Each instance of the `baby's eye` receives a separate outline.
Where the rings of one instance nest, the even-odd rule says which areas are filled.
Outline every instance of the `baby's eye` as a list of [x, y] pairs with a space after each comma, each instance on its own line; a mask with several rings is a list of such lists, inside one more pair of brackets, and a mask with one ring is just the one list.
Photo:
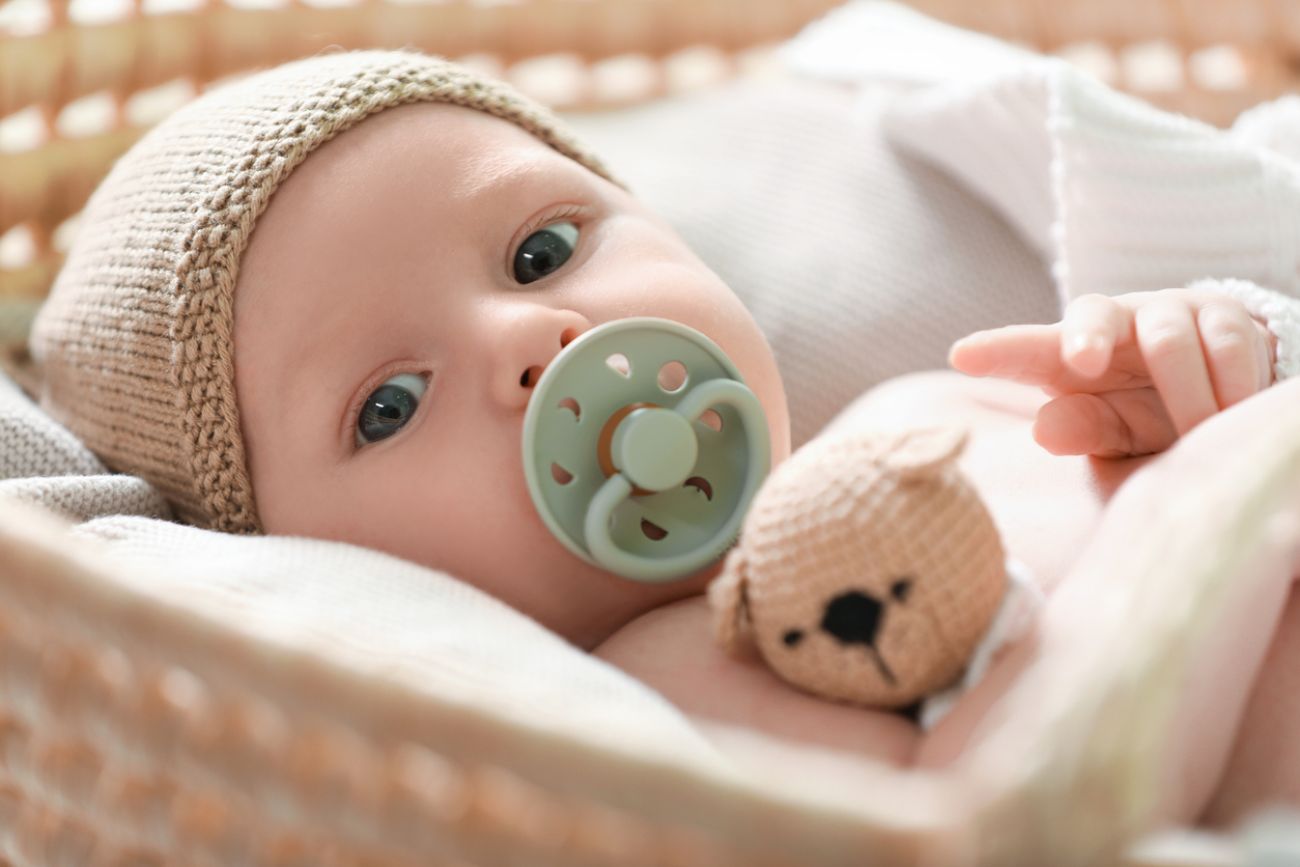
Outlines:
[[427, 378], [421, 375], [405, 373], [392, 377], [371, 393], [362, 404], [357, 423], [356, 439], [358, 447], [384, 439], [398, 432], [413, 416], [427, 388]]
[[561, 267], [571, 256], [575, 249], [579, 234], [578, 226], [568, 220], [552, 224], [529, 235], [519, 247], [514, 257], [513, 266], [514, 277], [520, 284], [527, 284], [546, 276]]

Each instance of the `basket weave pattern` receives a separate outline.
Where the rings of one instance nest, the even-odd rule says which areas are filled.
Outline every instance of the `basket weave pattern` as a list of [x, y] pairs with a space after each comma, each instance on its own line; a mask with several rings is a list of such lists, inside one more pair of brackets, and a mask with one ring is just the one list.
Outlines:
[[[92, 566], [56, 555], [56, 528], [28, 524], [24, 544], [0, 530], [0, 554], [13, 572], [0, 593], [0, 863], [102, 865], [434, 865], [525, 863], [538, 867], [607, 864], [653, 867], [740, 863], [757, 867], [794, 867], [790, 858], [725, 841], [687, 823], [630, 810], [614, 795], [594, 800], [591, 781], [576, 769], [565, 774], [565, 755], [525, 755], [528, 746], [489, 720], [426, 705], [422, 708], [300, 656], [273, 659], [177, 613], [144, 612], [117, 594]], [[29, 544], [43, 535], [43, 553]]]
[[[145, 12], [145, 0], [123, 0], [121, 15], [89, 21], [70, 18], [63, 0], [49, 0], [44, 15], [0, 17], [0, 305], [33, 307], [49, 289], [66, 243], [59, 228], [76, 213], [117, 156], [132, 144], [158, 115], [136, 110], [143, 96], [171, 88], [170, 97], [151, 100], [167, 105], [226, 77], [337, 46], [348, 48], [410, 47], [482, 65], [556, 108], [592, 107], [649, 99], [672, 91], [681, 55], [704, 49], [724, 75], [747, 50], [791, 35], [839, 0], [528, 0], [516, 3], [486, 3], [473, 0], [422, 3], [358, 0], [344, 6], [311, 6], [292, 0], [267, 8], [244, 8], [203, 0], [185, 11]], [[1085, 52], [1088, 66], [1158, 104], [1223, 123], [1248, 106], [1296, 87], [1300, 42], [1300, 0], [981, 0], [915, 0], [911, 5], [944, 20], [1071, 57]], [[1154, 75], [1129, 75], [1124, 61], [1136, 47], [1163, 45]], [[87, 101], [95, 102], [97, 118], [91, 129], [70, 129], [65, 115]], [[1229, 74], [1201, 75], [1206, 48], [1228, 50]], [[5, 119], [25, 114], [34, 130], [6, 144]], [[634, 84], [609, 85], [629, 62], [641, 71]]]
[[[336, 8], [287, 3], [275, 8], [238, 8], [211, 1], [188, 11], [145, 13], [142, 0], [133, 0], [116, 19], [92, 21], [70, 19], [65, 2], [50, 2], [45, 18], [0, 20], [0, 304], [40, 301], [63, 259], [59, 227], [77, 212], [111, 165], [160, 115], [186, 97], [228, 77], [332, 48], [412, 48], [465, 61], [505, 78], [555, 108], [589, 108], [652, 98], [681, 86], [682, 61], [705, 45], [712, 63], [695, 57], [694, 78], [706, 66], [715, 78], [743, 61], [745, 51], [786, 37], [835, 3], [831, 0], [535, 0], [524, 3], [488, 4], [463, 0], [425, 5], [364, 0]], [[4, 135], [5, 120], [21, 134]], [[92, 123], [68, 123], [78, 113]]]

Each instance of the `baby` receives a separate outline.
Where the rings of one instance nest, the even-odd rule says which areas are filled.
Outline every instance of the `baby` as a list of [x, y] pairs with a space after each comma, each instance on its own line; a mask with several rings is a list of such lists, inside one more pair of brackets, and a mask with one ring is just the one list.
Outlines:
[[[684, 322], [712, 339], [733, 361], [767, 415], [774, 466], [791, 451], [784, 391], [770, 347], [731, 291], [548, 114], [505, 88], [441, 61], [413, 54], [369, 52], [324, 56], [291, 64], [211, 92], [165, 121], [122, 159], [89, 203], [80, 233], [33, 334], [33, 349], [45, 372], [43, 404], [115, 468], [148, 478], [194, 523], [228, 531], [324, 537], [377, 549], [457, 575], [647, 683], [698, 717], [751, 725], [896, 762], [943, 763], [972, 724], [961, 714], [930, 743], [908, 718], [822, 702], [794, 691], [756, 663], [736, 662], [714, 647], [703, 592], [721, 562], [672, 583], [633, 583], [578, 559], [548, 532], [529, 497], [520, 461], [521, 426], [532, 389], [549, 362], [573, 339], [599, 324], [638, 315]], [[986, 499], [1012, 552], [1050, 589], [1086, 541], [1114, 488], [1142, 461], [1206, 418], [1272, 383], [1270, 332], [1233, 298], [1204, 289], [1079, 299], [1056, 325], [1019, 327], [971, 336], [952, 351], [958, 370], [1019, 382], [977, 381], [940, 373], [909, 376], [872, 391], [854, 408], [888, 424], [959, 423], [973, 432], [962, 464]], [[1283, 768], [1255, 794], [1300, 799]], [[1260, 682], [1300, 688], [1295, 675], [1265, 667]], [[1208, 782], [1182, 818], [1195, 818], [1214, 793]]]

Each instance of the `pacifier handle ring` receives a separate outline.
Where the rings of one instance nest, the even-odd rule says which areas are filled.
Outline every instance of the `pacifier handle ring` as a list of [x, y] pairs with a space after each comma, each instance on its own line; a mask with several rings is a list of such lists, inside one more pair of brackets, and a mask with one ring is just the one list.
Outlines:
[[[591, 557], [602, 566], [623, 575], [636, 575], [638, 580], [659, 583], [677, 579], [715, 560], [737, 535], [746, 510], [738, 507], [706, 545], [674, 557], [654, 559], [632, 554], [618, 547], [613, 541], [609, 529], [613, 512], [633, 491], [633, 485], [621, 472], [607, 479], [591, 500], [584, 522], [585, 539]], [[746, 472], [743, 491], [739, 502], [748, 505], [767, 474], [770, 463], [770, 445], [766, 419], [755, 395], [741, 383], [733, 380], [718, 379], [704, 383], [692, 390], [673, 410], [691, 422], [715, 404], [730, 405], [740, 414], [751, 456]]]

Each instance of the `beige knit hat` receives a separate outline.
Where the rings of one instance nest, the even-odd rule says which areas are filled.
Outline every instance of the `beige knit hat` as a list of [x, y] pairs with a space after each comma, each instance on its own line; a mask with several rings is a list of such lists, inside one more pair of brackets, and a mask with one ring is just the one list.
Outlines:
[[158, 487], [185, 521], [230, 532], [258, 532], [260, 528], [241, 436], [233, 380], [232, 309], [239, 264], [255, 224], [279, 185], [315, 148], [379, 110], [412, 102], [444, 102], [472, 108], [509, 120], [603, 177], [607, 171], [549, 112], [505, 86], [443, 60], [413, 53], [371, 51], [328, 54], [290, 63], [208, 92], [158, 125], [121, 158], [87, 204], [74, 245], [35, 324], [30, 346], [44, 376], [43, 405], [115, 470], [140, 475]]

